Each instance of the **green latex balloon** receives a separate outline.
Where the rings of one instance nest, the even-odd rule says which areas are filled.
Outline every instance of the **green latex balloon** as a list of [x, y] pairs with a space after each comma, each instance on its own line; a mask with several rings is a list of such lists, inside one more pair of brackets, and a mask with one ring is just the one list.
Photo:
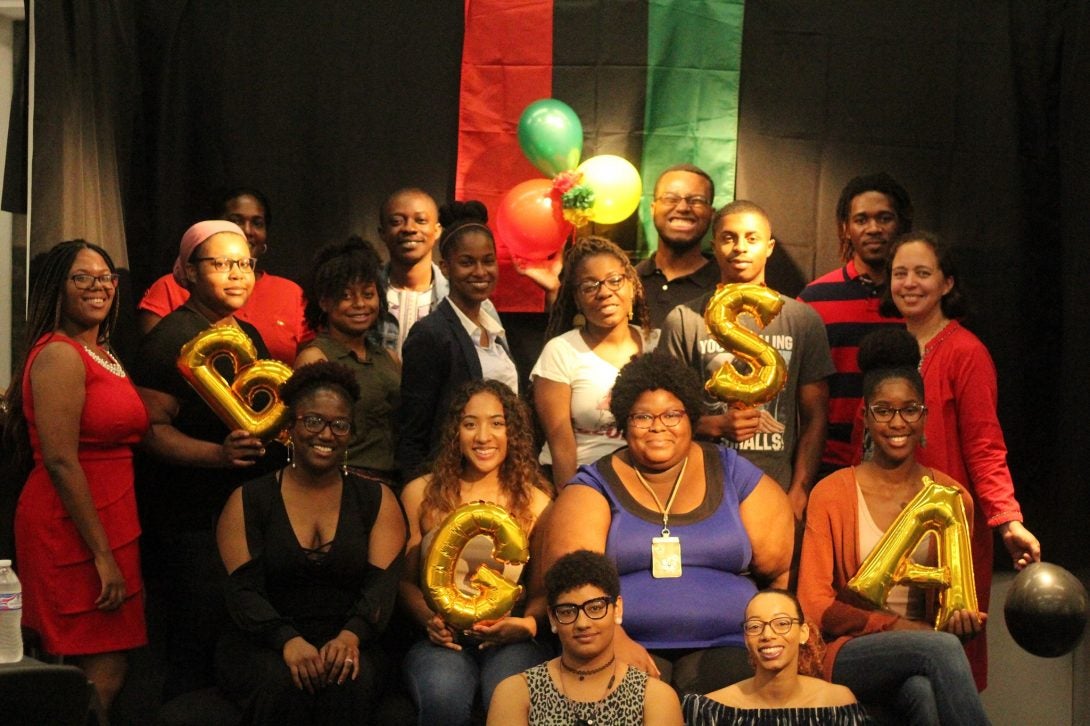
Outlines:
[[521, 149], [532, 164], [550, 178], [558, 173], [576, 168], [580, 160], [583, 142], [583, 132], [581, 122], [573, 110], [564, 102], [554, 99], [540, 99], [529, 104], [521, 115], [518, 128], [518, 137]]

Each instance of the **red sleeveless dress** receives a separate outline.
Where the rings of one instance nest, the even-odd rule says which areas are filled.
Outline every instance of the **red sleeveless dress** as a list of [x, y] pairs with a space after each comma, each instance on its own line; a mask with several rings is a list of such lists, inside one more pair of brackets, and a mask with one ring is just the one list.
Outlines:
[[[82, 345], [60, 334], [49, 334], [38, 340], [28, 356], [23, 381], [24, 408], [35, 464], [20, 496], [16, 510], [15, 529], [18, 571], [23, 587], [23, 623], [40, 634], [45, 650], [58, 655], [82, 655], [131, 649], [147, 643], [138, 540], [140, 532], [133, 481], [132, 446], [140, 440], [148, 426], [148, 415], [129, 377], [112, 372], [94, 359]], [[79, 352], [85, 367], [85, 400], [80, 422], [78, 458], [117, 563], [126, 581], [126, 599], [117, 611], [100, 611], [93, 605], [102, 588], [92, 556], [61, 501], [43, 463], [29, 371], [45, 344], [53, 342], [69, 343]]]

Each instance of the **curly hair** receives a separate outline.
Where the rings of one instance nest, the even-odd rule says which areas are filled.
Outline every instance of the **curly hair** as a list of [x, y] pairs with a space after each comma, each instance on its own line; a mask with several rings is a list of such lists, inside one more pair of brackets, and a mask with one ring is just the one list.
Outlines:
[[386, 288], [381, 275], [381, 260], [371, 243], [353, 234], [344, 242], [326, 245], [315, 256], [305, 289], [306, 305], [304, 314], [307, 324], [314, 330], [325, 328], [329, 317], [321, 308], [321, 300], [339, 300], [349, 286], [355, 284], [374, 284], [377, 292], [380, 320], [387, 312]]
[[456, 244], [465, 233], [478, 232], [484, 234], [492, 244], [495, 250], [495, 242], [493, 233], [487, 225], [488, 217], [487, 209], [483, 203], [474, 200], [448, 202], [439, 208], [439, 221], [442, 227], [442, 231], [438, 245], [440, 256], [445, 260], [456, 248]]
[[945, 317], [952, 320], [965, 317], [969, 312], [969, 304], [961, 285], [951, 247], [942, 242], [937, 235], [931, 232], [921, 230], [900, 235], [890, 246], [885, 269], [886, 276], [879, 308], [880, 315], [887, 317], [902, 317], [893, 300], [890, 285], [894, 257], [897, 251], [904, 245], [917, 242], [925, 244], [931, 248], [936, 258], [938, 267], [946, 278], [953, 281], [952, 288], [940, 299], [940, 308]]
[[544, 574], [544, 580], [548, 605], [555, 605], [560, 596], [565, 593], [586, 585], [598, 587], [610, 597], [615, 599], [620, 593], [619, 575], [613, 561], [603, 553], [583, 549], [574, 551], [559, 557]]
[[650, 332], [650, 321], [642, 283], [627, 254], [610, 240], [597, 236], [588, 236], [580, 238], [564, 252], [560, 288], [550, 313], [544, 339], [548, 340], [573, 328], [573, 320], [580, 311], [577, 303], [579, 282], [578, 275], [579, 268], [586, 259], [599, 255], [611, 255], [623, 265], [624, 273], [633, 286], [633, 321], [642, 327], [646, 335]]
[[355, 405], [360, 397], [360, 388], [351, 370], [341, 364], [328, 361], [320, 361], [299, 367], [281, 386], [279, 393], [281, 399], [293, 414], [296, 406], [306, 397], [319, 390], [332, 390], [343, 396], [350, 405]]
[[531, 506], [533, 489], [538, 488], [552, 496], [551, 487], [545, 480], [537, 463], [534, 451], [531, 418], [527, 405], [502, 382], [486, 379], [467, 382], [455, 394], [441, 430], [438, 450], [432, 466], [432, 476], [425, 490], [421, 506], [421, 520], [440, 519], [461, 506], [460, 489], [464, 460], [460, 443], [460, 430], [464, 408], [475, 395], [487, 393], [498, 399], [503, 409], [507, 433], [507, 453], [499, 471], [499, 482], [509, 497], [505, 507], [527, 532], [533, 521]]
[[694, 428], [704, 408], [703, 385], [697, 373], [668, 354], [661, 352], [652, 352], [635, 357], [620, 370], [611, 393], [609, 407], [619, 429], [622, 433], [626, 432], [630, 413], [637, 399], [647, 391], [664, 390], [675, 396], [682, 404]]
[[[808, 626], [809, 636], [806, 642], [800, 642], [797, 666], [799, 674], [824, 679], [823, 661], [826, 649], [826, 645], [816, 624], [806, 619], [800, 602], [795, 594], [789, 590], [777, 588], [768, 588], [755, 593], [748, 602], [746, 608], [758, 597], [765, 594], [777, 594], [789, 599], [793, 604], [797, 619]], [[756, 670], [756, 664], [751, 653], [747, 653], [750, 666]]]
[[904, 328], [881, 328], [867, 335], [861, 340], [857, 356], [859, 368], [863, 375], [862, 390], [864, 401], [871, 402], [876, 388], [883, 382], [891, 378], [904, 379], [912, 385], [920, 399], [924, 399], [924, 383], [918, 368], [920, 360], [920, 354], [917, 340]]
[[[100, 246], [81, 239], [63, 241], [31, 261], [30, 294], [27, 307], [26, 346], [28, 356], [34, 343], [47, 334], [56, 331], [61, 325], [68, 278], [76, 257], [81, 250], [87, 249], [95, 252], [102, 257], [111, 273], [116, 273], [116, 268], [108, 252]], [[25, 374], [25, 356], [20, 365], [14, 368], [10, 384], [4, 397], [3, 416], [3, 450], [9, 452], [18, 472], [29, 473], [33, 461], [28, 426], [23, 411], [22, 385]], [[119, 311], [119, 290], [115, 287], [110, 309], [99, 328], [98, 342], [108, 348], [110, 336], [117, 322]]]
[[[903, 186], [885, 172], [854, 177], [850, 180], [842, 190], [836, 206], [836, 218], [839, 226], [843, 227], [849, 222], [851, 203], [855, 197], [871, 191], [883, 194], [889, 199], [898, 219], [898, 231], [903, 234], [912, 230], [914, 211], [910, 196]], [[842, 259], [845, 263], [852, 258], [853, 252], [850, 239], [841, 239], [840, 251]]]

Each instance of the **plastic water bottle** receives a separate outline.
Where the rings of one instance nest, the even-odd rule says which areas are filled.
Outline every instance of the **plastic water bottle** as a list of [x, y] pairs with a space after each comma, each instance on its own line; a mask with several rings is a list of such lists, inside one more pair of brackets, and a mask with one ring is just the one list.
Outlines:
[[0, 563], [0, 663], [10, 663], [20, 661], [23, 657], [23, 645], [21, 631], [22, 593], [21, 583], [11, 566], [11, 560], [3, 559]]

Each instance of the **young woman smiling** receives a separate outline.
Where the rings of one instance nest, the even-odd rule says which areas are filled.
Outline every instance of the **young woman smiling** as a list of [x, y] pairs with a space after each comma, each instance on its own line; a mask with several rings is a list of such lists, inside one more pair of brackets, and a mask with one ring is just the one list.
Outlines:
[[[410, 694], [418, 707], [420, 724], [448, 724], [455, 726], [469, 722], [478, 691], [485, 709], [499, 681], [544, 660], [548, 653], [536, 643], [537, 618], [545, 618], [543, 602], [529, 603], [496, 620], [478, 622], [467, 633], [457, 633], [426, 605], [420, 586], [421, 564], [442, 519], [461, 506], [481, 500], [496, 503], [509, 512], [528, 535], [532, 535], [537, 520], [548, 504], [547, 485], [533, 460], [531, 428], [527, 408], [504, 383], [486, 380], [469, 382], [457, 391], [439, 440], [439, 447], [432, 472], [407, 484], [401, 496], [410, 532], [400, 601], [412, 619], [425, 630], [427, 636], [411, 648], [403, 664]], [[456, 571], [461, 584], [484, 563], [514, 582], [525, 577], [521, 566], [502, 565], [491, 560], [492, 540], [481, 535], [467, 543]], [[465, 585], [467, 596], [476, 594], [471, 585]]]

